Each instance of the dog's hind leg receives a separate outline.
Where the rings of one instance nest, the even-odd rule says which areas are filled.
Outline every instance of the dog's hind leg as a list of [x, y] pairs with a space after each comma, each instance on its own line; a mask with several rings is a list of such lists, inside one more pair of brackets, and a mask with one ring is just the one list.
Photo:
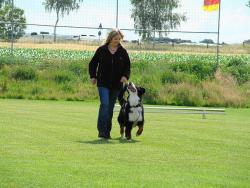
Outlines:
[[127, 139], [127, 140], [131, 140], [131, 135], [132, 127], [132, 123], [128, 122], [130, 123], [127, 123], [125, 130], [125, 135]]
[[120, 125], [120, 131], [121, 139], [122, 139], [126, 138], [124, 136], [124, 126], [122, 125]]

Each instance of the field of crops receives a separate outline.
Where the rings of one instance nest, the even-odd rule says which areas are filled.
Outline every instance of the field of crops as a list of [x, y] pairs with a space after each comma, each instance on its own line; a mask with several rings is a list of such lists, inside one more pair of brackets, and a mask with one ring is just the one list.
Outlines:
[[[19, 48], [15, 48], [13, 54], [15, 58], [21, 58], [34, 61], [45, 59], [54, 59], [73, 60], [90, 59], [93, 55], [93, 51], [66, 50], [62, 50], [56, 49], [57, 50], [49, 49], [39, 49]], [[210, 62], [212, 63], [216, 61], [216, 54], [197, 54], [199, 55], [180, 53], [167, 53], [145, 52], [131, 52], [130, 57], [132, 61], [145, 61], [150, 63], [153, 62], [166, 61], [170, 63], [173, 62], [188, 62], [193, 61]], [[234, 58], [238, 58], [245, 62], [250, 62], [250, 55], [221, 55], [220, 58], [220, 63], [224, 63], [229, 61]], [[11, 56], [10, 48], [0, 48], [0, 57]]]

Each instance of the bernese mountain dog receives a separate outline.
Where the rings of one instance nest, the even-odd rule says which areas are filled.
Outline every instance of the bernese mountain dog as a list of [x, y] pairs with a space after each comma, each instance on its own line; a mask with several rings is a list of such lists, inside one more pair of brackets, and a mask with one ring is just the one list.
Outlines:
[[[126, 84], [121, 92], [118, 97], [119, 105], [120, 103], [121, 107], [118, 117], [118, 121], [120, 125], [120, 129], [121, 139], [126, 139], [131, 142], [131, 134], [132, 128], [138, 126], [138, 130], [137, 131], [136, 136], [140, 136], [141, 135], [143, 131], [144, 121], [144, 112], [142, 100], [142, 96], [145, 92], [145, 89], [141, 87], [137, 87], [131, 82], [128, 84]], [[128, 96], [126, 98], [126, 94], [127, 92]]]

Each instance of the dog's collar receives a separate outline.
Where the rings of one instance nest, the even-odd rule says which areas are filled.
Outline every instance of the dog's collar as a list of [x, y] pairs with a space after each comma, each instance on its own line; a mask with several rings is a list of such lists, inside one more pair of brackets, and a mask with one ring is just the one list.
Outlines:
[[140, 102], [139, 104], [135, 106], [130, 106], [129, 104], [130, 107], [134, 108], [141, 107], [142, 106]]

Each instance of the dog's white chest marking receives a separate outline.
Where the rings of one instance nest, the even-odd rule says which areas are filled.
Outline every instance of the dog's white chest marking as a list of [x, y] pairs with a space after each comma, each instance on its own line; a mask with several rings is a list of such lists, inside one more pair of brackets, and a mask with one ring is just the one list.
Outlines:
[[128, 115], [130, 123], [131, 122], [135, 122], [142, 121], [142, 107], [138, 106], [140, 107], [133, 107], [133, 106], [137, 106], [140, 102], [140, 98], [136, 95], [138, 94], [134, 94], [134, 93], [130, 95], [128, 101], [129, 99], [129, 103], [131, 107], [132, 106]]
[[138, 95], [133, 93], [131, 94], [130, 95], [128, 99], [130, 106], [135, 106], [139, 104], [140, 100], [141, 99], [137, 96]]
[[140, 107], [134, 107], [130, 108], [130, 111], [128, 115], [130, 123], [131, 122], [137, 122], [142, 121], [142, 108]]

